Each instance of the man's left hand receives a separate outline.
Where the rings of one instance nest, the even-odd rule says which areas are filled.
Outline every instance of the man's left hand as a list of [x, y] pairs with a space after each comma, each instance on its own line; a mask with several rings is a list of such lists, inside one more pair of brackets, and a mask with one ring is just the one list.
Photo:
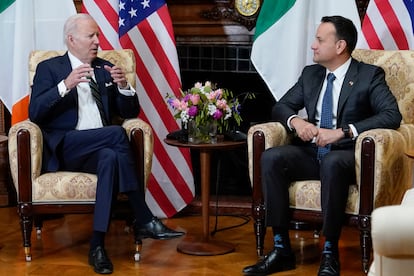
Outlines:
[[116, 66], [111, 67], [107, 65], [104, 66], [104, 67], [111, 75], [111, 76], [116, 84], [121, 88], [125, 88], [129, 86], [128, 85], [125, 74], [124, 70], [120, 67], [115, 65]]
[[315, 144], [320, 147], [323, 147], [327, 145], [327, 144], [331, 144], [339, 140], [343, 137], [343, 133], [341, 129], [331, 129], [319, 128], [318, 130], [318, 134], [315, 138]]

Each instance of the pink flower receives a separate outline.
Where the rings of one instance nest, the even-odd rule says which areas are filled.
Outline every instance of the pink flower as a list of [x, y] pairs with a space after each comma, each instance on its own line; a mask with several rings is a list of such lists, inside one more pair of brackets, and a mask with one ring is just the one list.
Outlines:
[[180, 107], [181, 103], [182, 102], [178, 99], [177, 98], [173, 99], [169, 99], [169, 101], [168, 101], [170, 105], [171, 106], [175, 109], [178, 109]]
[[192, 94], [190, 97], [191, 102], [195, 105], [197, 105], [199, 103], [200, 99], [200, 95], [198, 94]]
[[178, 108], [180, 110], [187, 110], [188, 108], [188, 103], [185, 101], [180, 101], [180, 104]]
[[198, 88], [198, 89], [202, 88], [202, 83], [201, 82], [197, 82], [194, 84], [194, 88]]
[[223, 94], [222, 88], [221, 90], [220, 88], [215, 91], [216, 97], [217, 99], [221, 99]]
[[221, 100], [217, 100], [216, 105], [218, 108], [223, 110], [227, 108], [228, 107], [227, 102], [225, 99], [219, 99]]

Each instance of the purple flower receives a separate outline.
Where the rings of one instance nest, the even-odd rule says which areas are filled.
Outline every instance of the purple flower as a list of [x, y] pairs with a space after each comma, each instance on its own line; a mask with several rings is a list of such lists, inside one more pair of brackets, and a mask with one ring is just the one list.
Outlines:
[[191, 96], [191, 94], [186, 94], [183, 99], [183, 101], [188, 102]]
[[216, 121], [217, 120], [220, 119], [223, 115], [223, 113], [218, 109], [214, 112], [213, 117]]
[[235, 113], [240, 114], [241, 105], [239, 103], [238, 105], [234, 105], [232, 108], [232, 111]]
[[192, 117], [196, 116], [198, 111], [198, 110], [197, 106], [191, 106], [188, 111], [188, 115]]

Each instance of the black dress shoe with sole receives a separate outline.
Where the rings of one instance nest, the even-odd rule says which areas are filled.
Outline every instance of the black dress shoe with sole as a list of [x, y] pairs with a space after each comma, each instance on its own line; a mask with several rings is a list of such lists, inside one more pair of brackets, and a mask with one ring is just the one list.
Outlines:
[[326, 254], [322, 254], [320, 266], [318, 273], [318, 276], [339, 276], [340, 274], [340, 264], [337, 258], [332, 254], [328, 254], [324, 253]]
[[251, 266], [245, 267], [243, 270], [244, 275], [255, 276], [262, 276], [270, 274], [277, 272], [285, 271], [294, 269], [296, 265], [296, 260], [295, 256], [293, 252], [287, 254], [283, 253], [279, 248], [274, 248], [272, 251], [256, 264]]
[[154, 217], [153, 217], [151, 221], [149, 223], [142, 225], [136, 225], [134, 222], [134, 230], [135, 238], [138, 239], [143, 239], [147, 238], [158, 239], [162, 240], [169, 239], [177, 238], [182, 236], [186, 233], [178, 231], [176, 231], [170, 229], [163, 224], [158, 218]]
[[94, 249], [91, 249], [89, 253], [89, 264], [94, 267], [94, 271], [97, 273], [102, 274], [111, 274], [113, 271], [113, 265], [106, 253], [105, 249], [100, 246], [99, 246]]

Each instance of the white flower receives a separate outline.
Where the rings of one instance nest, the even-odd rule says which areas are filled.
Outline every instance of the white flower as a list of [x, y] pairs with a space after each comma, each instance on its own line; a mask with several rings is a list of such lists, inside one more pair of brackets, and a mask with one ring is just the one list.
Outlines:
[[208, 114], [211, 116], [213, 116], [217, 109], [217, 107], [213, 104], [209, 104], [208, 107]]
[[226, 114], [224, 118], [224, 120], [226, 120], [232, 117], [232, 111], [230, 107], [227, 107], [226, 110]]
[[183, 110], [180, 114], [180, 118], [183, 123], [187, 123], [189, 119], [189, 116], [186, 110]]

